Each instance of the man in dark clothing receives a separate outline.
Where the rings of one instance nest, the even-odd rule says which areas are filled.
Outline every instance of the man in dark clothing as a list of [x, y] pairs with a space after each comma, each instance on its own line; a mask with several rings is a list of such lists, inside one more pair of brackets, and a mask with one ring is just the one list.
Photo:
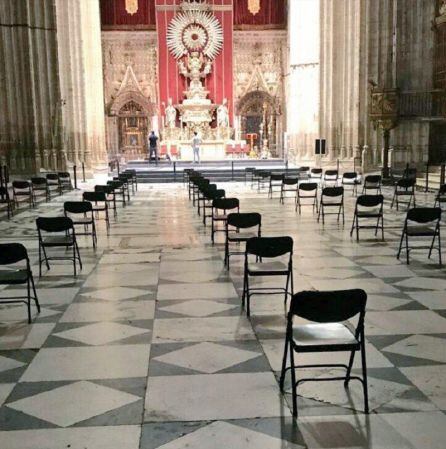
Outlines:
[[158, 162], [158, 156], [157, 145], [158, 137], [156, 136], [154, 131], [151, 131], [151, 132], [148, 139], [149, 147], [149, 164], [153, 154], [155, 158], [155, 163], [157, 166]]

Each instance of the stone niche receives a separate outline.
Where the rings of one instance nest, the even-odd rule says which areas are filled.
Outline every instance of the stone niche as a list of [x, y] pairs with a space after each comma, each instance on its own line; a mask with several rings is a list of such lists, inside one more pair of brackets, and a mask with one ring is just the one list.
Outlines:
[[125, 137], [120, 135], [122, 128], [120, 124], [120, 113], [128, 102], [135, 102], [144, 114], [150, 128], [153, 117], [157, 115], [158, 94], [157, 49], [157, 43], [156, 32], [146, 31], [131, 32], [127, 31], [104, 31], [102, 36], [105, 110], [106, 118], [106, 134], [107, 150], [110, 156], [119, 154]]
[[[240, 115], [239, 119], [241, 123], [242, 132], [246, 125], [247, 118], [242, 116], [247, 104], [256, 98], [265, 98], [265, 104], [268, 109], [268, 116], [266, 125], [263, 134], [267, 132], [270, 138], [268, 144], [273, 154], [277, 156], [282, 156], [282, 137], [285, 121], [284, 82], [285, 67], [287, 60], [287, 32], [283, 30], [264, 30], [260, 31], [234, 31], [234, 99], [236, 115]], [[258, 142], [259, 147], [263, 142]]]

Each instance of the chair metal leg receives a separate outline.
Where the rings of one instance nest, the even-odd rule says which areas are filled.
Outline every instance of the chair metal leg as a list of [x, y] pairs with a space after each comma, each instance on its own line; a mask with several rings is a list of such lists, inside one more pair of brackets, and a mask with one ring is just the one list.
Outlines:
[[397, 259], [401, 258], [400, 257], [401, 252], [402, 248], [403, 241], [406, 231], [404, 227], [401, 237], [400, 242], [400, 243], [397, 255]]
[[353, 365], [355, 353], [356, 351], [352, 350], [350, 356], [349, 361], [347, 369], [346, 377], [344, 381], [344, 387], [348, 387], [349, 381], [350, 383], [351, 370]]
[[279, 382], [280, 390], [283, 394], [284, 390], [284, 384], [286, 373], [286, 365], [288, 354], [288, 347], [289, 343], [288, 338], [288, 330], [286, 336], [285, 340], [284, 351], [282, 362], [282, 365], [281, 374]]
[[30, 284], [30, 280], [28, 275], [27, 284], [27, 305], [28, 321], [29, 325], [31, 322], [31, 297]]
[[29, 277], [31, 281], [31, 285], [33, 290], [35, 304], [37, 308], [38, 313], [40, 313], [41, 308], [40, 307], [40, 303], [39, 303], [35, 285], [33, 276], [31, 270], [29, 273]]
[[297, 417], [298, 415], [297, 402], [297, 388], [296, 377], [294, 359], [294, 351], [290, 343], [290, 360], [291, 378], [291, 382], [292, 384], [291, 389], [292, 391], [293, 417]]
[[362, 335], [361, 340], [361, 352], [362, 370], [363, 380], [362, 385], [363, 383], [364, 401], [364, 410], [367, 415], [369, 412], [368, 391], [367, 370], [366, 359], [365, 346], [364, 335]]
[[410, 262], [409, 261], [409, 252], [408, 235], [406, 231], [406, 239], [405, 237], [406, 245], [406, 262], [408, 266]]

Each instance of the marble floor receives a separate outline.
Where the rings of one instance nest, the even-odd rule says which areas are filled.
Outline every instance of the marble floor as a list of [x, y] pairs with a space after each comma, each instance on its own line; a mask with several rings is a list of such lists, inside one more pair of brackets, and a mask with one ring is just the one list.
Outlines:
[[[439, 269], [435, 256], [428, 261], [426, 251], [413, 252], [409, 267], [395, 258], [404, 212], [389, 211], [391, 191], [385, 191], [386, 242], [377, 241], [371, 231], [363, 230], [359, 244], [348, 235], [355, 198], [346, 195], [346, 227], [337, 224], [334, 216], [328, 216], [325, 225], [318, 224], [309, 206], [298, 216], [290, 199], [284, 205], [240, 183], [223, 184], [228, 196], [240, 197], [242, 211], [259, 211], [263, 218], [262, 235], [291, 235], [295, 243], [294, 266], [295, 290], [363, 287], [368, 293], [366, 329], [371, 414], [363, 415], [361, 387], [353, 383], [347, 392], [340, 383], [303, 384], [299, 391], [299, 420], [293, 420], [290, 410], [291, 394], [280, 395], [278, 383], [285, 327], [284, 301], [277, 297], [253, 297], [250, 321], [241, 309], [242, 258], [232, 257], [230, 273], [223, 266], [221, 234], [211, 246], [209, 227], [205, 228], [190, 203], [183, 185], [142, 185], [127, 207], [121, 208], [108, 236], [103, 221], [99, 225], [99, 247], [94, 252], [87, 237], [79, 237], [84, 268], [77, 278], [72, 277], [72, 265], [62, 262], [54, 266], [36, 283], [43, 311], [28, 326], [24, 306], [0, 307], [0, 449], [222, 449], [346, 448], [393, 449], [443, 449], [446, 444], [446, 284], [445, 269]], [[20, 241], [27, 245], [37, 277], [37, 241], [34, 220], [37, 215], [52, 216], [59, 214], [64, 200], [82, 197], [80, 192], [71, 192], [31, 211], [24, 209], [11, 220], [0, 220], [0, 242]], [[339, 360], [339, 355], [300, 357], [301, 363]], [[431, 204], [433, 197], [418, 193], [418, 204]]]

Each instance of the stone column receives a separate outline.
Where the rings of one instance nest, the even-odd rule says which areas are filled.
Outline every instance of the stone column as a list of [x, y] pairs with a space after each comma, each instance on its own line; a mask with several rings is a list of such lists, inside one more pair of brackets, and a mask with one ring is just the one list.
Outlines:
[[66, 148], [68, 159], [74, 163], [84, 162], [88, 170], [106, 164], [104, 102], [99, 4], [99, 0], [55, 0], [58, 34], [58, 48], [61, 95], [65, 102], [62, 114], [66, 136], [64, 144]]

